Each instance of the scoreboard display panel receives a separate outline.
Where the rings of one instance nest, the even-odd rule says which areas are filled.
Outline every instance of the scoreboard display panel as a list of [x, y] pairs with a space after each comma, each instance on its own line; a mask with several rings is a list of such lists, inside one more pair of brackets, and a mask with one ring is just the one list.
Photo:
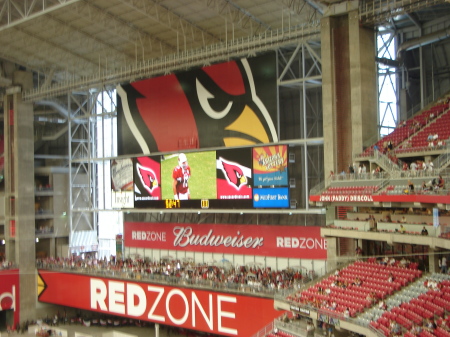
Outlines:
[[[172, 154], [136, 157], [124, 161], [127, 165], [127, 176], [124, 181], [132, 181], [134, 184], [117, 184], [117, 178], [112, 177], [113, 193], [121, 192], [116, 186], [126, 186], [128, 193], [132, 193], [133, 208], [164, 209], [242, 209], [265, 208], [289, 208], [288, 167], [288, 145], [276, 145], [247, 148], [227, 149], [211, 151], [171, 153]], [[114, 170], [118, 171], [116, 161], [112, 161]], [[132, 170], [128, 167], [132, 161]]]

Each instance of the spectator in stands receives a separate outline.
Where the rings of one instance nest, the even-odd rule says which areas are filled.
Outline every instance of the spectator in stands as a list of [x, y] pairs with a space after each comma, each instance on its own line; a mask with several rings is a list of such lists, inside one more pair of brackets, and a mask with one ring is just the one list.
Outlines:
[[409, 262], [410, 261], [407, 261], [405, 257], [401, 257], [403, 258], [400, 261], [399, 266], [405, 268], [408, 266]]
[[413, 128], [415, 131], [416, 131], [420, 129], [421, 127], [421, 123], [419, 121], [415, 120], [414, 119]]
[[368, 219], [369, 223], [369, 226], [370, 230], [376, 230], [376, 220], [373, 214], [372, 214], [368, 216], [370, 217]]
[[434, 319], [430, 318], [431, 319], [427, 319], [426, 325], [426, 329], [430, 332], [433, 333], [434, 331], [437, 327], [436, 323], [435, 323]]
[[412, 326], [410, 330], [410, 332], [414, 335], [419, 335], [422, 331], [422, 330], [421, 326], [413, 322]]
[[434, 170], [434, 165], [432, 161], [431, 160], [430, 158], [427, 165], [428, 172], [433, 172]]
[[388, 277], [387, 281], [391, 283], [394, 282], [394, 278], [395, 279], [393, 274], [391, 273], [393, 272], [390, 272]]
[[362, 284], [362, 282], [360, 278], [358, 277], [356, 277], [354, 282], [353, 285], [357, 286], [361, 286]]
[[375, 178], [378, 178], [380, 174], [381, 170], [380, 166], [377, 166], [373, 171], [372, 173]]
[[344, 312], [344, 318], [349, 318], [350, 316], [350, 311], [348, 307], [347, 307]]
[[399, 232], [402, 234], [405, 234], [406, 231], [402, 223], [400, 226]]
[[447, 274], [448, 270], [447, 269], [447, 260], [445, 256], [442, 256], [441, 260], [440, 258], [439, 261], [439, 266], [441, 270], [441, 273], [446, 274]]
[[401, 331], [400, 326], [395, 320], [391, 320], [390, 326], [390, 330], [394, 335], [398, 335]]
[[426, 162], [424, 161], [422, 161], [421, 164], [421, 172], [422, 170], [421, 174], [424, 175], [428, 168], [428, 166]]
[[423, 228], [421, 232], [421, 235], [428, 236], [428, 232], [426, 228], [425, 227], [424, 225]]
[[441, 177], [443, 176], [439, 175], [438, 182], [437, 186], [438, 186], [439, 189], [445, 189], [445, 180]]
[[387, 144], [387, 148], [388, 152], [391, 152], [393, 149], [393, 144], [391, 140], [389, 140]]
[[422, 193], [428, 192], [430, 189], [426, 182], [427, 181], [423, 181], [421, 188], [422, 189]]
[[336, 310], [337, 306], [337, 302], [336, 301], [332, 301], [331, 305], [330, 306], [331, 311], [332, 310]]
[[400, 223], [406, 223], [407, 221], [405, 217], [406, 216], [402, 216], [401, 221], [400, 219]]
[[349, 165], [349, 169], [348, 170], [350, 174], [354, 174], [355, 172], [353, 165]]
[[314, 326], [313, 324], [309, 319], [308, 321], [306, 327], [307, 332], [312, 331], [314, 330]]
[[378, 304], [379, 309], [384, 310], [388, 309], [387, 308], [387, 306], [385, 302], [383, 301], [385, 300], [380, 300]]
[[416, 161], [412, 161], [410, 165], [410, 168], [411, 176], [416, 176], [417, 170], [417, 163]]
[[408, 189], [410, 194], [414, 194], [414, 185], [412, 181], [410, 180], [408, 180]]
[[440, 326], [443, 330], [448, 331], [450, 331], [450, 327], [449, 325], [450, 323], [448, 319], [448, 315], [446, 313], [444, 317], [441, 321], [440, 319]]
[[405, 140], [402, 146], [402, 148], [411, 148], [412, 146], [411, 140], [410, 139], [406, 139], [408, 140]]
[[427, 287], [430, 289], [436, 290], [438, 288], [438, 284], [437, 281], [433, 280], [428, 280], [427, 283]]
[[409, 171], [409, 167], [407, 163], [405, 162], [403, 162], [402, 169], [402, 171], [401, 176], [403, 177], [407, 176]]

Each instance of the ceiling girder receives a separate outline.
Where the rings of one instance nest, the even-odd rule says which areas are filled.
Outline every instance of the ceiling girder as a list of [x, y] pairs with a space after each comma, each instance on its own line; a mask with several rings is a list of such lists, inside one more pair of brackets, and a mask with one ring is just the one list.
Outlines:
[[175, 47], [160, 39], [155, 37], [131, 24], [111, 14], [106, 12], [101, 8], [89, 2], [79, 2], [71, 6], [71, 10], [82, 18], [90, 21], [93, 26], [97, 26], [102, 31], [108, 30], [113, 35], [135, 44], [140, 43], [142, 48], [148, 45], [156, 44], [160, 46], [162, 53], [177, 52]]
[[216, 42], [220, 42], [220, 38], [183, 18], [179, 15], [170, 10], [161, 4], [153, 0], [119, 0], [124, 4], [137, 11], [154, 21], [166, 27], [176, 33], [179, 34], [188, 40], [193, 42], [198, 40], [200, 35], [203, 41], [203, 44], [211, 44]]
[[[47, 14], [54, 11], [58, 10], [82, 0], [46, 0], [34, 1], [12, 0], [0, 0], [0, 30], [7, 29]], [[35, 5], [39, 2], [39, 6]]]
[[248, 11], [241, 8], [234, 4], [230, 1], [216, 0], [207, 0], [207, 7], [213, 9], [216, 13], [224, 19], [224, 23], [226, 24], [230, 23], [243, 30], [249, 35], [254, 35], [259, 33], [262, 31], [272, 29], [267, 24], [258, 19]]

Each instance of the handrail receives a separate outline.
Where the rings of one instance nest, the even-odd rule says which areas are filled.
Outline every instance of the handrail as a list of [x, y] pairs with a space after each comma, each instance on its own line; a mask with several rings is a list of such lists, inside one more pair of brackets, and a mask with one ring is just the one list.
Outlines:
[[375, 150], [374, 153], [375, 156], [374, 156], [376, 160], [381, 162], [384, 166], [388, 168], [388, 171], [400, 171], [400, 170], [399, 166], [392, 161], [389, 157], [377, 150]]
[[[321, 191], [325, 190], [325, 182], [323, 181], [321, 182], [315, 186], [310, 190], [310, 195], [316, 195], [320, 194]], [[329, 185], [328, 183], [327, 187]]]
[[450, 161], [450, 143], [449, 145], [448, 141], [445, 148], [446, 152], [437, 157], [433, 162], [434, 168], [438, 171], [439, 171], [449, 165]]
[[363, 4], [359, 9], [360, 13], [360, 20], [363, 24], [367, 24], [381, 22], [388, 18], [392, 17], [396, 13], [400, 14], [404, 13], [408, 13], [419, 10], [419, 9], [432, 6], [438, 4], [444, 3], [444, 0], [429, 0], [425, 1], [421, 0], [375, 0], [373, 1], [366, 1], [364, 6]]

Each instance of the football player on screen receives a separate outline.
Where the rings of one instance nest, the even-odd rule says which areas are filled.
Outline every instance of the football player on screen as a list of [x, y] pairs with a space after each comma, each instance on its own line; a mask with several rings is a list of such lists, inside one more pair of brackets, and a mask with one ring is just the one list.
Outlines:
[[188, 164], [187, 157], [183, 152], [178, 155], [178, 164], [173, 170], [172, 176], [173, 178], [173, 182], [172, 186], [175, 200], [186, 200], [190, 199], [190, 194], [189, 190], [188, 181], [191, 175], [191, 170]]

